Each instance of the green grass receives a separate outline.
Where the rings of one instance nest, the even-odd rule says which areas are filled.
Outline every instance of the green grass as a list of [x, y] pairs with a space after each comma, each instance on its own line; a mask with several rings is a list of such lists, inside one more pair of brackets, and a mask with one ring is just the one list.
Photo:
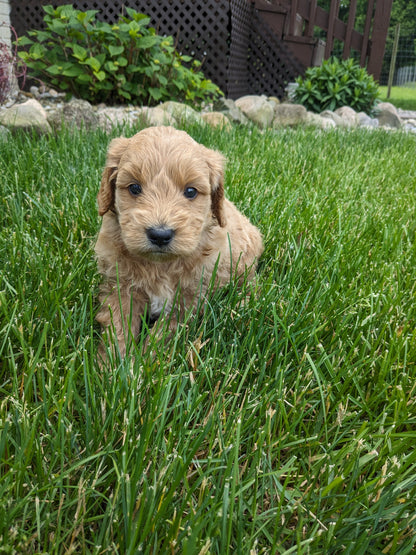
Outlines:
[[387, 94], [388, 90], [387, 86], [379, 87], [380, 93], [380, 100], [389, 102], [396, 106], [397, 108], [401, 108], [405, 110], [411, 110], [416, 111], [416, 87], [392, 87], [391, 90], [390, 96], [391, 97], [387, 98]]
[[192, 127], [191, 134], [206, 145], [220, 150], [228, 157], [227, 194], [262, 229], [266, 248], [259, 267], [259, 293], [245, 302], [232, 285], [214, 295], [204, 314], [179, 329], [168, 349], [156, 351], [156, 356], [119, 361], [112, 372], [99, 370], [96, 357], [100, 334], [94, 321], [99, 280], [93, 258], [93, 242], [99, 226], [95, 200], [109, 137], [100, 132], [60, 133], [56, 138], [19, 135], [0, 144], [1, 203], [0, 250], [0, 553], [182, 553], [186, 554], [269, 553], [369, 554], [413, 552], [416, 542], [416, 377], [415, 326], [416, 136], [398, 133], [294, 130], [266, 133], [241, 128], [228, 135]]

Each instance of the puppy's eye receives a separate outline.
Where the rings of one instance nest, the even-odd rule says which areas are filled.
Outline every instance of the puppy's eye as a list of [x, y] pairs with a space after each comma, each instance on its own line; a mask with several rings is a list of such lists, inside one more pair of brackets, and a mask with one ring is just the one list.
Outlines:
[[128, 186], [128, 189], [132, 196], [136, 197], [140, 195], [142, 191], [142, 188], [140, 184], [136, 183], [133, 183]]
[[189, 199], [194, 199], [198, 194], [198, 192], [196, 188], [192, 187], [186, 187], [184, 191], [184, 196]]

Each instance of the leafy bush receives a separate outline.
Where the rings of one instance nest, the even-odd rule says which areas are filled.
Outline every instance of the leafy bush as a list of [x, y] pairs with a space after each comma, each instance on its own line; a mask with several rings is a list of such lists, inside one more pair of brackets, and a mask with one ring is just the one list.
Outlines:
[[349, 106], [358, 112], [363, 111], [367, 113], [371, 112], [375, 105], [378, 95], [378, 85], [371, 76], [352, 59], [342, 60], [332, 58], [323, 62], [321, 66], [308, 68], [304, 77], [299, 77], [296, 81], [298, 86], [295, 92], [295, 100], [303, 105], [310, 111], [319, 113], [327, 109], [334, 110], [343, 106]]
[[27, 46], [26, 50], [19, 52], [20, 56], [37, 77], [43, 79], [54, 87], [95, 103], [101, 102], [114, 103], [129, 101], [145, 104], [174, 99], [179, 101], [197, 103], [218, 97], [221, 93], [218, 87], [204, 76], [200, 69], [201, 63], [176, 52], [172, 37], [160, 37], [150, 25], [150, 18], [130, 8], [125, 8], [128, 16], [121, 16], [116, 25], [96, 21], [97, 10], [79, 11], [68, 5], [58, 7], [44, 6], [44, 20], [46, 28], [42, 30], [33, 30], [19, 40], [19, 46]]

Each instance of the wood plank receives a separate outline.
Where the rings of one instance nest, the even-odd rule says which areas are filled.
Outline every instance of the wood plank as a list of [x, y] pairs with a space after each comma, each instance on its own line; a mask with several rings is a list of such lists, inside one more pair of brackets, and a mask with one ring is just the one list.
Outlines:
[[307, 21], [306, 28], [306, 35], [310, 37], [314, 36], [314, 31], [316, 15], [317, 5], [317, 0], [311, 0], [310, 3], [309, 17]]
[[373, 13], [374, 5], [374, 0], [368, 0], [368, 4], [366, 18], [364, 27], [362, 47], [360, 61], [360, 66], [364, 66], [365, 64], [369, 42], [370, 31], [371, 27]]
[[290, 18], [289, 29], [288, 34], [292, 36], [295, 35], [296, 26], [297, 6], [298, 3], [297, 0], [293, 0], [292, 3], [290, 11]]
[[329, 14], [327, 35], [325, 53], [325, 58], [329, 58], [331, 54], [333, 46], [334, 38], [334, 31], [335, 21], [338, 15], [340, 3], [340, 0], [331, 0], [330, 10]]
[[367, 68], [368, 72], [372, 74], [375, 79], [379, 79], [381, 71], [385, 48], [385, 44], [389, 26], [392, 4], [392, 0], [378, 0], [377, 3], [374, 18], [371, 50]]
[[343, 55], [343, 59], [347, 59], [350, 55], [351, 47], [352, 32], [354, 29], [356, 14], [357, 0], [351, 0], [347, 25], [344, 43]]

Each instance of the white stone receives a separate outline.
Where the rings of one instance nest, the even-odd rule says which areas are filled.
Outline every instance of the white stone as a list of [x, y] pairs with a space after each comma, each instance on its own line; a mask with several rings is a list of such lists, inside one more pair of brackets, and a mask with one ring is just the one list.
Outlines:
[[47, 113], [39, 102], [34, 99], [30, 99], [21, 104], [16, 104], [5, 110], [0, 114], [0, 124], [13, 129], [19, 129], [34, 130], [40, 132], [50, 132], [51, 128], [47, 119]]
[[247, 118], [262, 128], [265, 128], [270, 126], [273, 120], [274, 112], [274, 105], [270, 102], [269, 102], [265, 96], [248, 95], [239, 98], [235, 101], [235, 105], [242, 111]]
[[347, 106], [342, 107], [335, 110], [335, 114], [339, 115], [343, 120], [345, 123], [347, 127], [353, 128], [357, 127], [359, 123], [359, 118], [358, 120], [357, 113], [352, 108]]
[[232, 129], [232, 125], [226, 115], [221, 112], [209, 112], [201, 114], [203, 121], [212, 127], [222, 129], [226, 131], [230, 131]]
[[275, 107], [275, 113], [273, 123], [273, 127], [288, 126], [295, 126], [308, 123], [308, 113], [305, 107], [301, 105], [297, 104], [283, 103]]

